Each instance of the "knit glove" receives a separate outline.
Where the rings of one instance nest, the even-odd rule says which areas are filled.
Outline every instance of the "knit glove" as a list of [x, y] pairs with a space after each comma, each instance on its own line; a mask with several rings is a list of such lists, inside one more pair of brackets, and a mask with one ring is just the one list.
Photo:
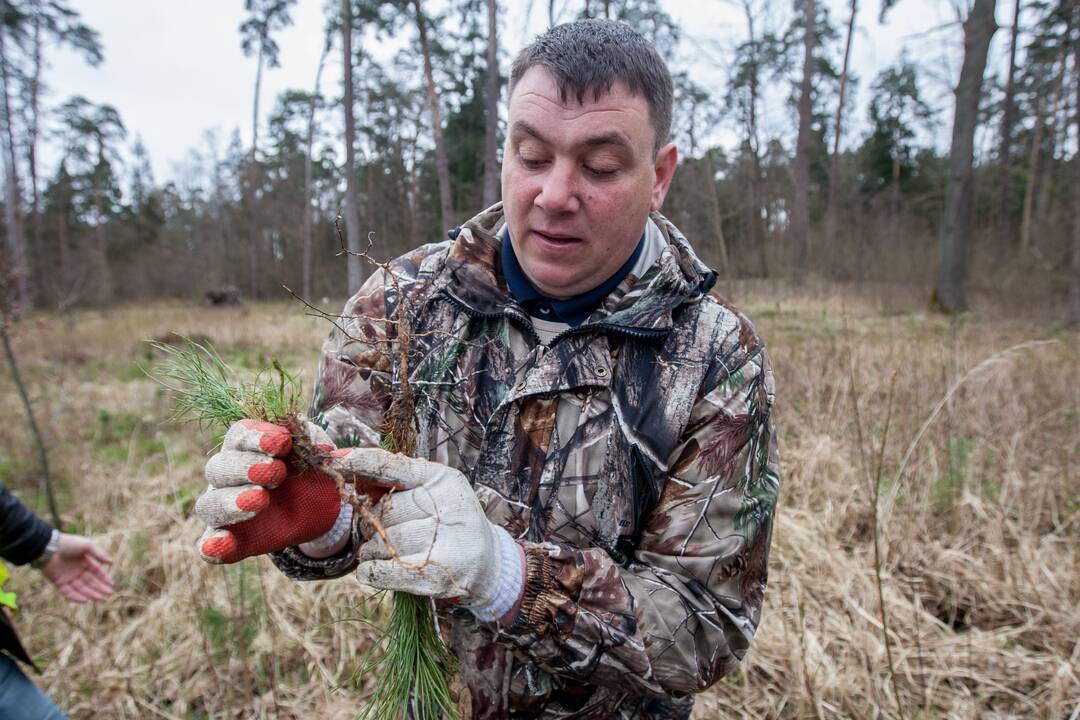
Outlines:
[[490, 621], [501, 618], [515, 605], [521, 594], [524, 581], [524, 556], [520, 547], [506, 531], [488, 520], [467, 478], [460, 472], [445, 465], [395, 454], [376, 448], [355, 450], [353, 461], [355, 470], [377, 482], [403, 488], [384, 497], [374, 511], [382, 526], [382, 535], [372, 527], [363, 527], [373, 535], [360, 548], [357, 575], [361, 582], [376, 588], [407, 592], [415, 595], [454, 599], [471, 610], [478, 619]]
[[[204, 471], [209, 488], [196, 502], [195, 515], [208, 526], [198, 543], [200, 556], [209, 563], [233, 563], [250, 556], [263, 554], [296, 545], [313, 549], [330, 547], [341, 541], [351, 529], [352, 507], [340, 499], [335, 479], [325, 472], [313, 469], [298, 471], [287, 459], [292, 448], [292, 436], [286, 427], [255, 420], [242, 420], [229, 427], [220, 451], [210, 458]], [[307, 428], [310, 439], [321, 450], [332, 454], [327, 466], [340, 473], [348, 480], [357, 480], [358, 476], [351, 463], [353, 448], [335, 449], [325, 430], [309, 422]], [[391, 488], [364, 480], [359, 483], [361, 488], [377, 498]]]

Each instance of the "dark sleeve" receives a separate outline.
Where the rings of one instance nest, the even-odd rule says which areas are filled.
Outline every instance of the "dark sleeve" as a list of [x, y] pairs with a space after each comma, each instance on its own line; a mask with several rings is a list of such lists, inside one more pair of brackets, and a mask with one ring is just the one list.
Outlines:
[[0, 485], [0, 556], [12, 564], [21, 565], [26, 564], [40, 556], [48, 544], [53, 528], [50, 524], [39, 518], [2, 485]]

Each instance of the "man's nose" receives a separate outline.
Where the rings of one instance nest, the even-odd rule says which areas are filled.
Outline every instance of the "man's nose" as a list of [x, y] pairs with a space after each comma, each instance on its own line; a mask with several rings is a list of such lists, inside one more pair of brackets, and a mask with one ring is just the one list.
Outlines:
[[556, 161], [551, 166], [548, 172], [544, 175], [540, 192], [534, 200], [536, 206], [550, 213], [576, 212], [580, 206], [577, 190], [576, 168], [574, 163]]

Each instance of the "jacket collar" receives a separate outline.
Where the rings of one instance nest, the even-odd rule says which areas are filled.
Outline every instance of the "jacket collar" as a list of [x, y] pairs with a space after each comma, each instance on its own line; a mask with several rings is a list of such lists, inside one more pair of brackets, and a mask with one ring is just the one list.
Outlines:
[[[596, 326], [597, 330], [608, 328], [664, 335], [672, 326], [672, 312], [682, 304], [697, 300], [709, 290], [715, 280], [715, 273], [700, 261], [681, 232], [658, 212], [651, 215], [669, 244], [657, 261], [640, 279], [628, 274], [606, 297], [582, 327]], [[502, 205], [498, 203], [466, 222], [452, 244], [446, 262], [442, 290], [474, 313], [491, 316], [524, 313], [514, 301], [500, 270], [501, 241], [498, 234], [504, 224]]]
[[645, 243], [645, 232], [641, 237], [633, 253], [613, 275], [596, 288], [568, 299], [560, 300], [547, 297], [535, 288], [525, 274], [514, 252], [507, 228], [505, 224], [498, 234], [501, 243], [499, 256], [501, 276], [505, 279], [512, 298], [535, 318], [539, 309], [546, 309], [553, 320], [575, 327], [585, 323], [606, 297], [614, 291], [638, 261]]

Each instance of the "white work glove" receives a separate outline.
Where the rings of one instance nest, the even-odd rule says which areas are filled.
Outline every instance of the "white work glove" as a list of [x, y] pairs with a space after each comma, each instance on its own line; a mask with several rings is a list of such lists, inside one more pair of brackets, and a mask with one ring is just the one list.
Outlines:
[[376, 448], [355, 450], [351, 459], [354, 470], [377, 483], [406, 488], [385, 496], [374, 510], [396, 555], [395, 560], [381, 535], [375, 534], [359, 549], [358, 579], [365, 584], [382, 589], [407, 592], [416, 595], [456, 600], [482, 621], [498, 620], [509, 612], [521, 597], [525, 572], [523, 551], [506, 530], [488, 521], [468, 480], [461, 472], [444, 465], [392, 453]]

